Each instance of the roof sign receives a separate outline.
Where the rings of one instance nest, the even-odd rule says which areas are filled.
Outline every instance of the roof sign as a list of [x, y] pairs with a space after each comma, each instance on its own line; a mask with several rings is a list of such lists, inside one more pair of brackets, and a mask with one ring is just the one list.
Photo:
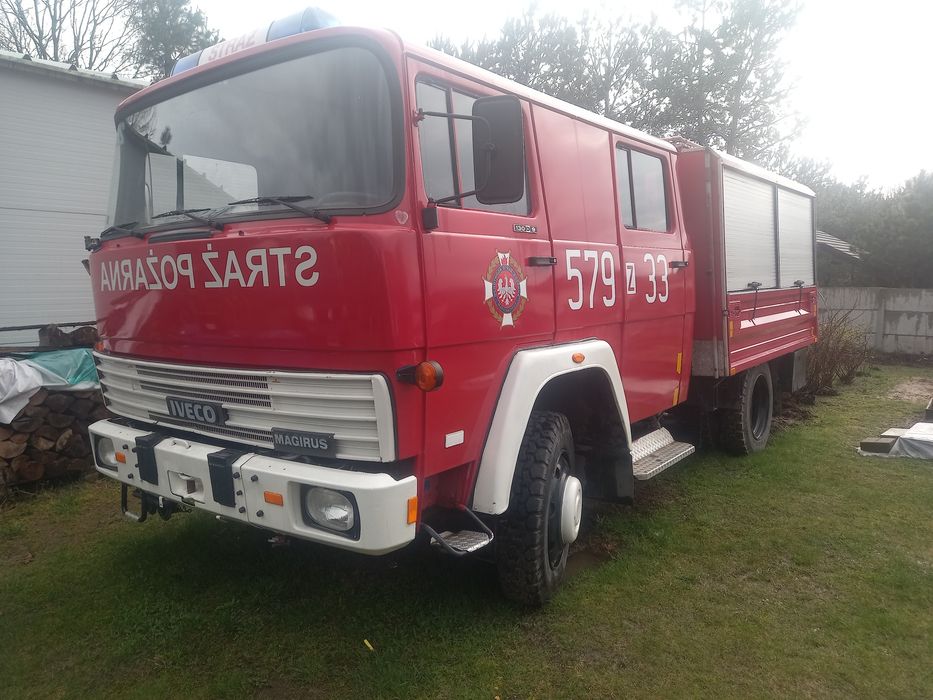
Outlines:
[[301, 12], [273, 21], [267, 26], [233, 39], [227, 40], [180, 59], [175, 64], [172, 75], [176, 75], [190, 69], [227, 56], [236, 52], [285, 37], [309, 31], [337, 25], [337, 19], [326, 11], [316, 8], [307, 8]]

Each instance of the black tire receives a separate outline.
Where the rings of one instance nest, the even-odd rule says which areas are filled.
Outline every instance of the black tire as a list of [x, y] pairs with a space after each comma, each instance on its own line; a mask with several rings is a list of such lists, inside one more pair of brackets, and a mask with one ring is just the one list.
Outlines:
[[771, 373], [768, 365], [761, 365], [746, 371], [732, 380], [731, 391], [731, 399], [732, 407], [719, 410], [719, 443], [724, 450], [736, 455], [747, 455], [764, 449], [770, 436], [774, 407], [774, 394]]
[[550, 600], [565, 574], [569, 545], [563, 544], [560, 535], [560, 504], [562, 479], [574, 473], [573, 439], [567, 417], [557, 412], [534, 411], [531, 415], [520, 450], [513, 479], [509, 507], [498, 525], [497, 566], [501, 588], [506, 597], [524, 605], [541, 606]]

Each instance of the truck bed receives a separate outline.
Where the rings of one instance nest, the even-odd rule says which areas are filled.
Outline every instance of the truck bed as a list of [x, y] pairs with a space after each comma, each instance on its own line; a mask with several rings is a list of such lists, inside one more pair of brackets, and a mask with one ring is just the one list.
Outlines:
[[726, 377], [811, 345], [817, 338], [817, 294], [814, 264], [815, 226], [812, 208], [813, 194], [808, 188], [709, 149], [692, 149], [678, 153], [677, 174], [681, 190], [684, 220], [696, 263], [696, 309], [691, 373], [697, 376]]

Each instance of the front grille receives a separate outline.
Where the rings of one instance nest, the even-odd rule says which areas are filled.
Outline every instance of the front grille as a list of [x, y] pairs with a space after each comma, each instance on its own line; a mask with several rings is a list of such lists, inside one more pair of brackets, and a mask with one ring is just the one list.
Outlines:
[[[270, 431], [239, 429], [233, 429], [221, 426], [210, 426], [210, 434], [234, 440], [239, 440], [259, 444], [271, 444], [273, 439]], [[187, 430], [198, 430], [203, 426], [199, 423], [153, 412], [149, 412], [150, 421], [162, 424], [178, 426]]]
[[174, 368], [170, 370], [162, 368], [146, 366], [137, 366], [137, 373], [141, 376], [147, 377], [169, 379], [180, 378], [188, 381], [201, 382], [205, 384], [246, 388], [268, 389], [268, 379], [260, 374], [251, 376], [247, 374], [240, 376], [219, 372], [212, 374], [201, 371]]
[[[262, 370], [241, 370], [137, 361], [111, 355], [95, 354], [102, 387], [110, 410], [119, 415], [272, 449], [272, 428], [288, 429], [334, 434], [338, 458], [373, 461], [391, 461], [395, 459], [394, 430], [390, 396], [385, 378], [377, 374], [332, 374]], [[167, 411], [167, 396], [221, 404], [228, 415], [224, 426], [208, 425], [170, 416]]]
[[199, 400], [207, 400], [216, 402], [255, 406], [272, 407], [271, 397], [246, 395], [239, 394], [235, 391], [219, 390], [210, 387], [183, 388], [162, 382], [158, 383], [146, 381], [140, 381], [140, 386], [143, 390]]

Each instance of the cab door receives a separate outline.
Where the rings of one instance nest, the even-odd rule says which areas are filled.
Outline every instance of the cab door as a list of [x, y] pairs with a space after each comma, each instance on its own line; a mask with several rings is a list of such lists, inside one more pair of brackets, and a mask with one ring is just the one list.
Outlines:
[[[417, 187], [418, 212], [431, 200], [454, 198], [437, 206], [437, 226], [420, 234], [424, 271], [424, 310], [426, 321], [426, 358], [440, 362], [445, 376], [443, 389], [426, 394], [425, 467], [427, 476], [475, 459], [479, 456], [498, 393], [511, 358], [517, 348], [550, 343], [554, 334], [554, 317], [552, 249], [539, 187], [529, 104], [522, 103], [527, 180], [523, 199], [515, 203], [485, 206], [466, 193], [474, 189], [471, 121], [434, 116], [416, 117], [411, 127]], [[415, 110], [471, 115], [472, 103], [480, 96], [498, 94], [463, 77], [411, 59], [409, 63], [409, 87]]]
[[620, 366], [630, 415], [633, 421], [653, 416], [679, 403], [682, 372], [684, 368], [683, 342], [686, 307], [686, 264], [683, 234], [675, 204], [670, 158], [667, 153], [616, 138], [613, 151], [618, 212], [618, 227], [624, 278], [624, 323]]

